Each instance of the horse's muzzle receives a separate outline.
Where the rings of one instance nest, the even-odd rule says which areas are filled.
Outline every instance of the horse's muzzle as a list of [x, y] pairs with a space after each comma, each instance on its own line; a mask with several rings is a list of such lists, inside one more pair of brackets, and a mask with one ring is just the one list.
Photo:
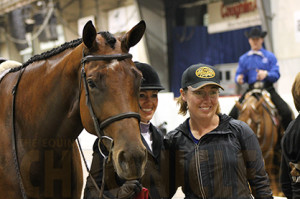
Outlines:
[[115, 164], [115, 168], [119, 176], [124, 179], [129, 180], [137, 179], [141, 178], [144, 174], [145, 166], [147, 158], [147, 151], [145, 147], [141, 148], [140, 146], [139, 148], [123, 150], [116, 154], [116, 158], [114, 162]]

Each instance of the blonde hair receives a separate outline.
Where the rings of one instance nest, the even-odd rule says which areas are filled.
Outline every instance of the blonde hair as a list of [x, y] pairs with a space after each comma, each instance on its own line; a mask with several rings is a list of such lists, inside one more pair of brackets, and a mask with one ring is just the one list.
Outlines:
[[[174, 100], [178, 101], [176, 102], [178, 106], [179, 104], [179, 109], [178, 114], [180, 114], [184, 116], [187, 114], [188, 108], [187, 102], [183, 100], [182, 95], [182, 94], [177, 98]], [[221, 112], [221, 110], [219, 102], [218, 101], [217, 111], [216, 109], [216, 114], [222, 113]], [[187, 92], [187, 88], [186, 88], [182, 90], [184, 91], [182, 92]]]
[[291, 90], [292, 92], [294, 103], [297, 110], [298, 111], [300, 111], [300, 71], [296, 76], [296, 77], [292, 86], [292, 90]]

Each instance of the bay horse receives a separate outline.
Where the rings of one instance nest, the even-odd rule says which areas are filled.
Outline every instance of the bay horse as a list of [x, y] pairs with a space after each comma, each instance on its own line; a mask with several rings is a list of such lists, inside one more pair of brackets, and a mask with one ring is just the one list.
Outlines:
[[265, 163], [265, 169], [269, 176], [270, 180], [270, 184], [273, 194], [279, 196], [281, 195], [281, 190], [279, 184], [279, 174], [281, 154], [280, 145], [280, 141], [283, 131], [283, 129], [280, 124], [280, 118], [278, 114], [275, 106], [272, 102], [268, 92], [263, 89], [253, 89], [246, 93], [243, 103], [236, 102], [236, 106], [239, 110], [239, 115], [238, 119], [247, 123], [257, 136], [260, 145]]
[[129, 49], [140, 41], [145, 31], [146, 25], [144, 21], [140, 22], [122, 36], [116, 37], [108, 32], [97, 32], [90, 20], [84, 26], [82, 38], [68, 42], [47, 52], [32, 57], [20, 67], [11, 70], [0, 82], [0, 104], [1, 108], [0, 117], [0, 188], [1, 198], [18, 199], [23, 198], [49, 198], [80, 199], [82, 190], [83, 177], [80, 154], [75, 141], [84, 128], [90, 133], [103, 138], [103, 144], [108, 148], [112, 146], [109, 158], [119, 176], [127, 180], [138, 179], [143, 175], [146, 161], [146, 149], [141, 140], [139, 126], [139, 112], [138, 97], [140, 84], [142, 76], [133, 63]]

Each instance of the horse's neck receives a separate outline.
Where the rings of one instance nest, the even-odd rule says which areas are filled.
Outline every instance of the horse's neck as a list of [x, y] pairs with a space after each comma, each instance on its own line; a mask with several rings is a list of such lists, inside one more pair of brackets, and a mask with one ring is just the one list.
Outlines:
[[[23, 112], [29, 111], [25, 109], [30, 109], [31, 119], [23, 122], [28, 127], [27, 129], [33, 128], [35, 132], [27, 132], [28, 134], [35, 133], [35, 136], [53, 137], [57, 138], [58, 137], [62, 138], [66, 137], [74, 139], [77, 137], [83, 128], [80, 120], [79, 105], [79, 82], [80, 74], [78, 74], [80, 66], [81, 57], [79, 52], [74, 52], [74, 50], [69, 50], [63, 53], [62, 58], [58, 59], [58, 55], [43, 62], [45, 64], [39, 66], [26, 69], [21, 79], [21, 80], [17, 95], [20, 95], [20, 99], [26, 99], [21, 101], [18, 107], [23, 107]], [[24, 118], [20, 118], [21, 121]]]

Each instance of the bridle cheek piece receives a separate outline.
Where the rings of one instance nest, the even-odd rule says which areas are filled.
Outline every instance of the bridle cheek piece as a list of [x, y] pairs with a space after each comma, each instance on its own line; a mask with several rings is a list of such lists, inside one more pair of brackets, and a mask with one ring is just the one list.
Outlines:
[[[98, 148], [100, 152], [104, 159], [103, 164], [103, 168], [102, 181], [101, 188], [99, 188], [94, 178], [90, 175], [92, 181], [95, 187], [99, 193], [99, 198], [103, 198], [104, 194], [103, 193], [104, 189], [105, 173], [105, 164], [107, 163], [108, 157], [110, 157], [112, 146], [113, 148], [113, 140], [111, 137], [107, 136], [104, 135], [103, 130], [105, 128], [111, 124], [117, 121], [127, 118], [137, 118], [139, 123], [140, 121], [140, 117], [139, 113], [133, 112], [127, 112], [118, 114], [114, 116], [112, 116], [99, 123], [99, 121], [93, 109], [90, 99], [89, 95], [89, 91], [86, 78], [86, 73], [84, 67], [86, 62], [93, 61], [108, 61], [116, 59], [116, 60], [120, 61], [126, 59], [131, 59], [132, 55], [128, 53], [124, 54], [102, 55], [92, 55], [84, 56], [84, 53], [81, 62], [82, 66], [81, 71], [81, 78], [83, 79], [83, 83], [85, 92], [86, 100], [86, 104], [88, 107], [91, 116], [93, 120], [94, 125], [97, 135], [99, 139], [98, 144]], [[108, 151], [108, 155], [105, 155], [101, 149], [101, 144], [103, 139], [107, 139], [110, 143]], [[89, 174], [89, 170], [86, 163], [86, 166]]]
[[[116, 59], [116, 60], [120, 61], [126, 59], [131, 59], [132, 55], [128, 53], [125, 54], [101, 55], [92, 55], [84, 56], [83, 54], [83, 57], [81, 61], [82, 66], [81, 71], [81, 78], [83, 79], [83, 83], [85, 92], [86, 100], [86, 104], [88, 107], [91, 116], [93, 120], [94, 125], [97, 135], [99, 138], [99, 140], [106, 139], [110, 140], [110, 142], [113, 142], [113, 139], [109, 137], [104, 135], [103, 130], [105, 128], [110, 125], [110, 124], [123, 119], [128, 118], [137, 118], [140, 123], [140, 117], [139, 113], [133, 112], [128, 112], [117, 114], [119, 115], [112, 116], [99, 123], [99, 121], [95, 113], [89, 97], [89, 91], [86, 78], [86, 73], [84, 67], [86, 62], [93, 61], [108, 61]], [[102, 152], [100, 154], [104, 155]], [[100, 147], [99, 150], [101, 150]]]

